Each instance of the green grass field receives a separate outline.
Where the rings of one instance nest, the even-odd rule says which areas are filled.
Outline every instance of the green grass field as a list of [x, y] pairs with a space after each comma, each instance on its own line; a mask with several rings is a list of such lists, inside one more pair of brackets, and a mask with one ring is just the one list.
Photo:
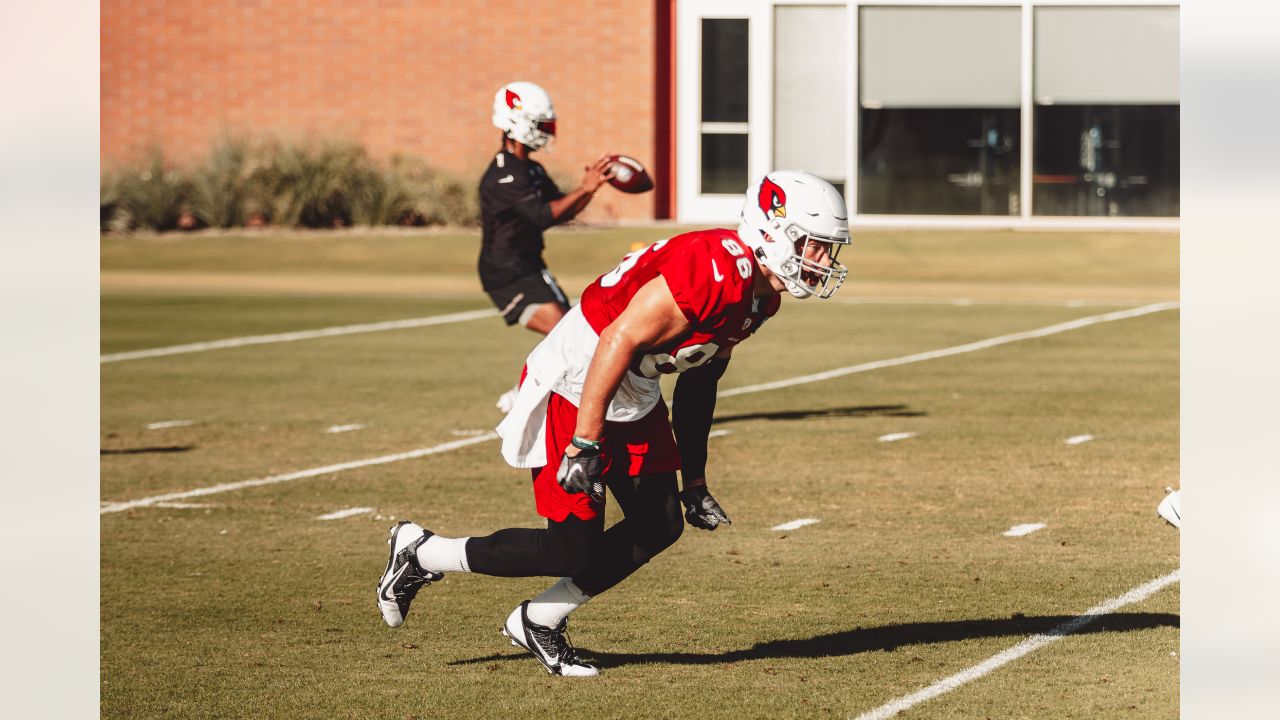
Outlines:
[[[1178, 567], [1178, 534], [1154, 515], [1165, 486], [1178, 486], [1178, 311], [1172, 309], [964, 353], [720, 400], [708, 479], [734, 523], [711, 534], [688, 527], [680, 541], [623, 584], [573, 614], [572, 638], [605, 672], [588, 680], [554, 679], [497, 633], [510, 609], [551, 582], [454, 574], [420, 594], [403, 628], [384, 626], [373, 601], [392, 519], [412, 519], [446, 536], [481, 534], [506, 526], [538, 526], [526, 472], [505, 466], [494, 442], [476, 438], [501, 420], [492, 403], [513, 381], [536, 336], [490, 317], [414, 329], [357, 334], [103, 363], [101, 377], [101, 500], [116, 504], [470, 440], [474, 443], [436, 454], [137, 507], [101, 515], [101, 714], [113, 718], [854, 717], [955, 674]], [[851, 277], [834, 302], [786, 302], [779, 317], [736, 353], [722, 390], [951, 347], [1178, 298], [1178, 237], [1168, 233], [863, 232], [845, 257]], [[490, 308], [474, 276], [475, 234], [316, 234], [102, 239], [102, 353]], [[1170, 718], [1178, 716], [1179, 586], [1175, 584], [901, 715], [920, 718]], [[631, 244], [668, 236], [669, 227], [550, 234], [547, 259], [571, 294], [616, 262]], [[1021, 538], [1001, 534], [1023, 522], [1047, 526]], [[317, 517], [355, 506], [372, 510], [334, 521]], [[821, 521], [789, 532], [770, 528], [802, 517]], [[326, 428], [353, 423], [364, 429], [329, 434]]]

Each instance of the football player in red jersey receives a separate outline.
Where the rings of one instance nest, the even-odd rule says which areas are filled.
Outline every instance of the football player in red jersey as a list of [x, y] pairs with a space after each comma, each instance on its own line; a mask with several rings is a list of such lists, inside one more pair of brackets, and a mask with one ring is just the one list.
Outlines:
[[[738, 231], [718, 229], [685, 233], [632, 253], [586, 288], [580, 301], [529, 355], [515, 407], [498, 427], [504, 458], [513, 466], [531, 468], [537, 512], [548, 520], [545, 529], [503, 529], [484, 537], [443, 538], [407, 521], [391, 528], [389, 560], [378, 588], [378, 602], [386, 623], [399, 627], [417, 590], [448, 572], [461, 571], [508, 577], [549, 576], [561, 578], [540, 595], [515, 607], [501, 632], [534, 655], [553, 675], [595, 676], [597, 668], [581, 660], [564, 635], [568, 613], [620, 582], [679, 538], [684, 521], [708, 531], [731, 521], [707, 489], [705, 463], [718, 383], [735, 348], [779, 310], [783, 291], [799, 298], [832, 296], [848, 273], [835, 259], [841, 247], [850, 243], [846, 207], [839, 193], [827, 182], [805, 172], [774, 171], [748, 189]], [[606, 486], [625, 516], [606, 530], [603, 525]], [[659, 377], [679, 372], [670, 416], [660, 391]], [[677, 490], [676, 471], [682, 474], [683, 492]]]

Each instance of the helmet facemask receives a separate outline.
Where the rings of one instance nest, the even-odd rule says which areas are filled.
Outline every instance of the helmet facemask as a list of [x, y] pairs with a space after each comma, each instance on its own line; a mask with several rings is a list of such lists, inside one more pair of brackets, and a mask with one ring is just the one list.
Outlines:
[[788, 241], [777, 240], [767, 233], [762, 233], [764, 241], [755, 250], [756, 259], [782, 280], [788, 291], [796, 298], [803, 299], [816, 296], [822, 299], [830, 298], [841, 287], [848, 273], [847, 268], [837, 260], [841, 247], [849, 243], [848, 239], [823, 237], [805, 230], [793, 223], [786, 225], [784, 232]]
[[506, 136], [527, 146], [532, 150], [539, 150], [547, 147], [554, 138], [556, 129], [556, 120], [554, 114], [537, 117], [514, 110], [513, 126], [506, 132]]

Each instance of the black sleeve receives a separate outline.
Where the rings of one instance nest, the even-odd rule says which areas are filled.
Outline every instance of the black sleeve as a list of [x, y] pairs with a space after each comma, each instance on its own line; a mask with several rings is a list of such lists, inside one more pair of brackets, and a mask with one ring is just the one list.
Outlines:
[[681, 373], [678, 378], [673, 396], [672, 425], [681, 458], [682, 475], [686, 480], [704, 477], [707, 458], [707, 444], [716, 402], [718, 383], [729, 363], [729, 359], [713, 357], [708, 363]]
[[565, 193], [547, 176], [546, 181], [543, 187], [543, 194], [544, 200], [549, 201], [556, 200], [564, 197]]
[[[481, 187], [487, 206], [499, 217], [507, 213], [514, 213], [539, 230], [545, 230], [554, 224], [548, 203], [539, 198], [538, 193], [525, 172], [516, 171], [504, 174], [500, 172], [486, 178]], [[511, 181], [503, 183], [499, 181], [507, 177], [512, 177]]]

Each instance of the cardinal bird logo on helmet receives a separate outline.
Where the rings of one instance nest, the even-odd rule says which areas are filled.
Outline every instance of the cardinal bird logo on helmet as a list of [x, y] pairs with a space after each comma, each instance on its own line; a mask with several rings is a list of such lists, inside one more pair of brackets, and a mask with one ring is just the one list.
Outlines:
[[508, 107], [514, 109], [522, 109], [522, 102], [520, 96], [516, 93], [509, 89], [507, 89], [505, 95], [505, 100]]
[[786, 196], [784, 191], [776, 184], [766, 176], [762, 181], [758, 197], [758, 203], [767, 220], [786, 216]]

